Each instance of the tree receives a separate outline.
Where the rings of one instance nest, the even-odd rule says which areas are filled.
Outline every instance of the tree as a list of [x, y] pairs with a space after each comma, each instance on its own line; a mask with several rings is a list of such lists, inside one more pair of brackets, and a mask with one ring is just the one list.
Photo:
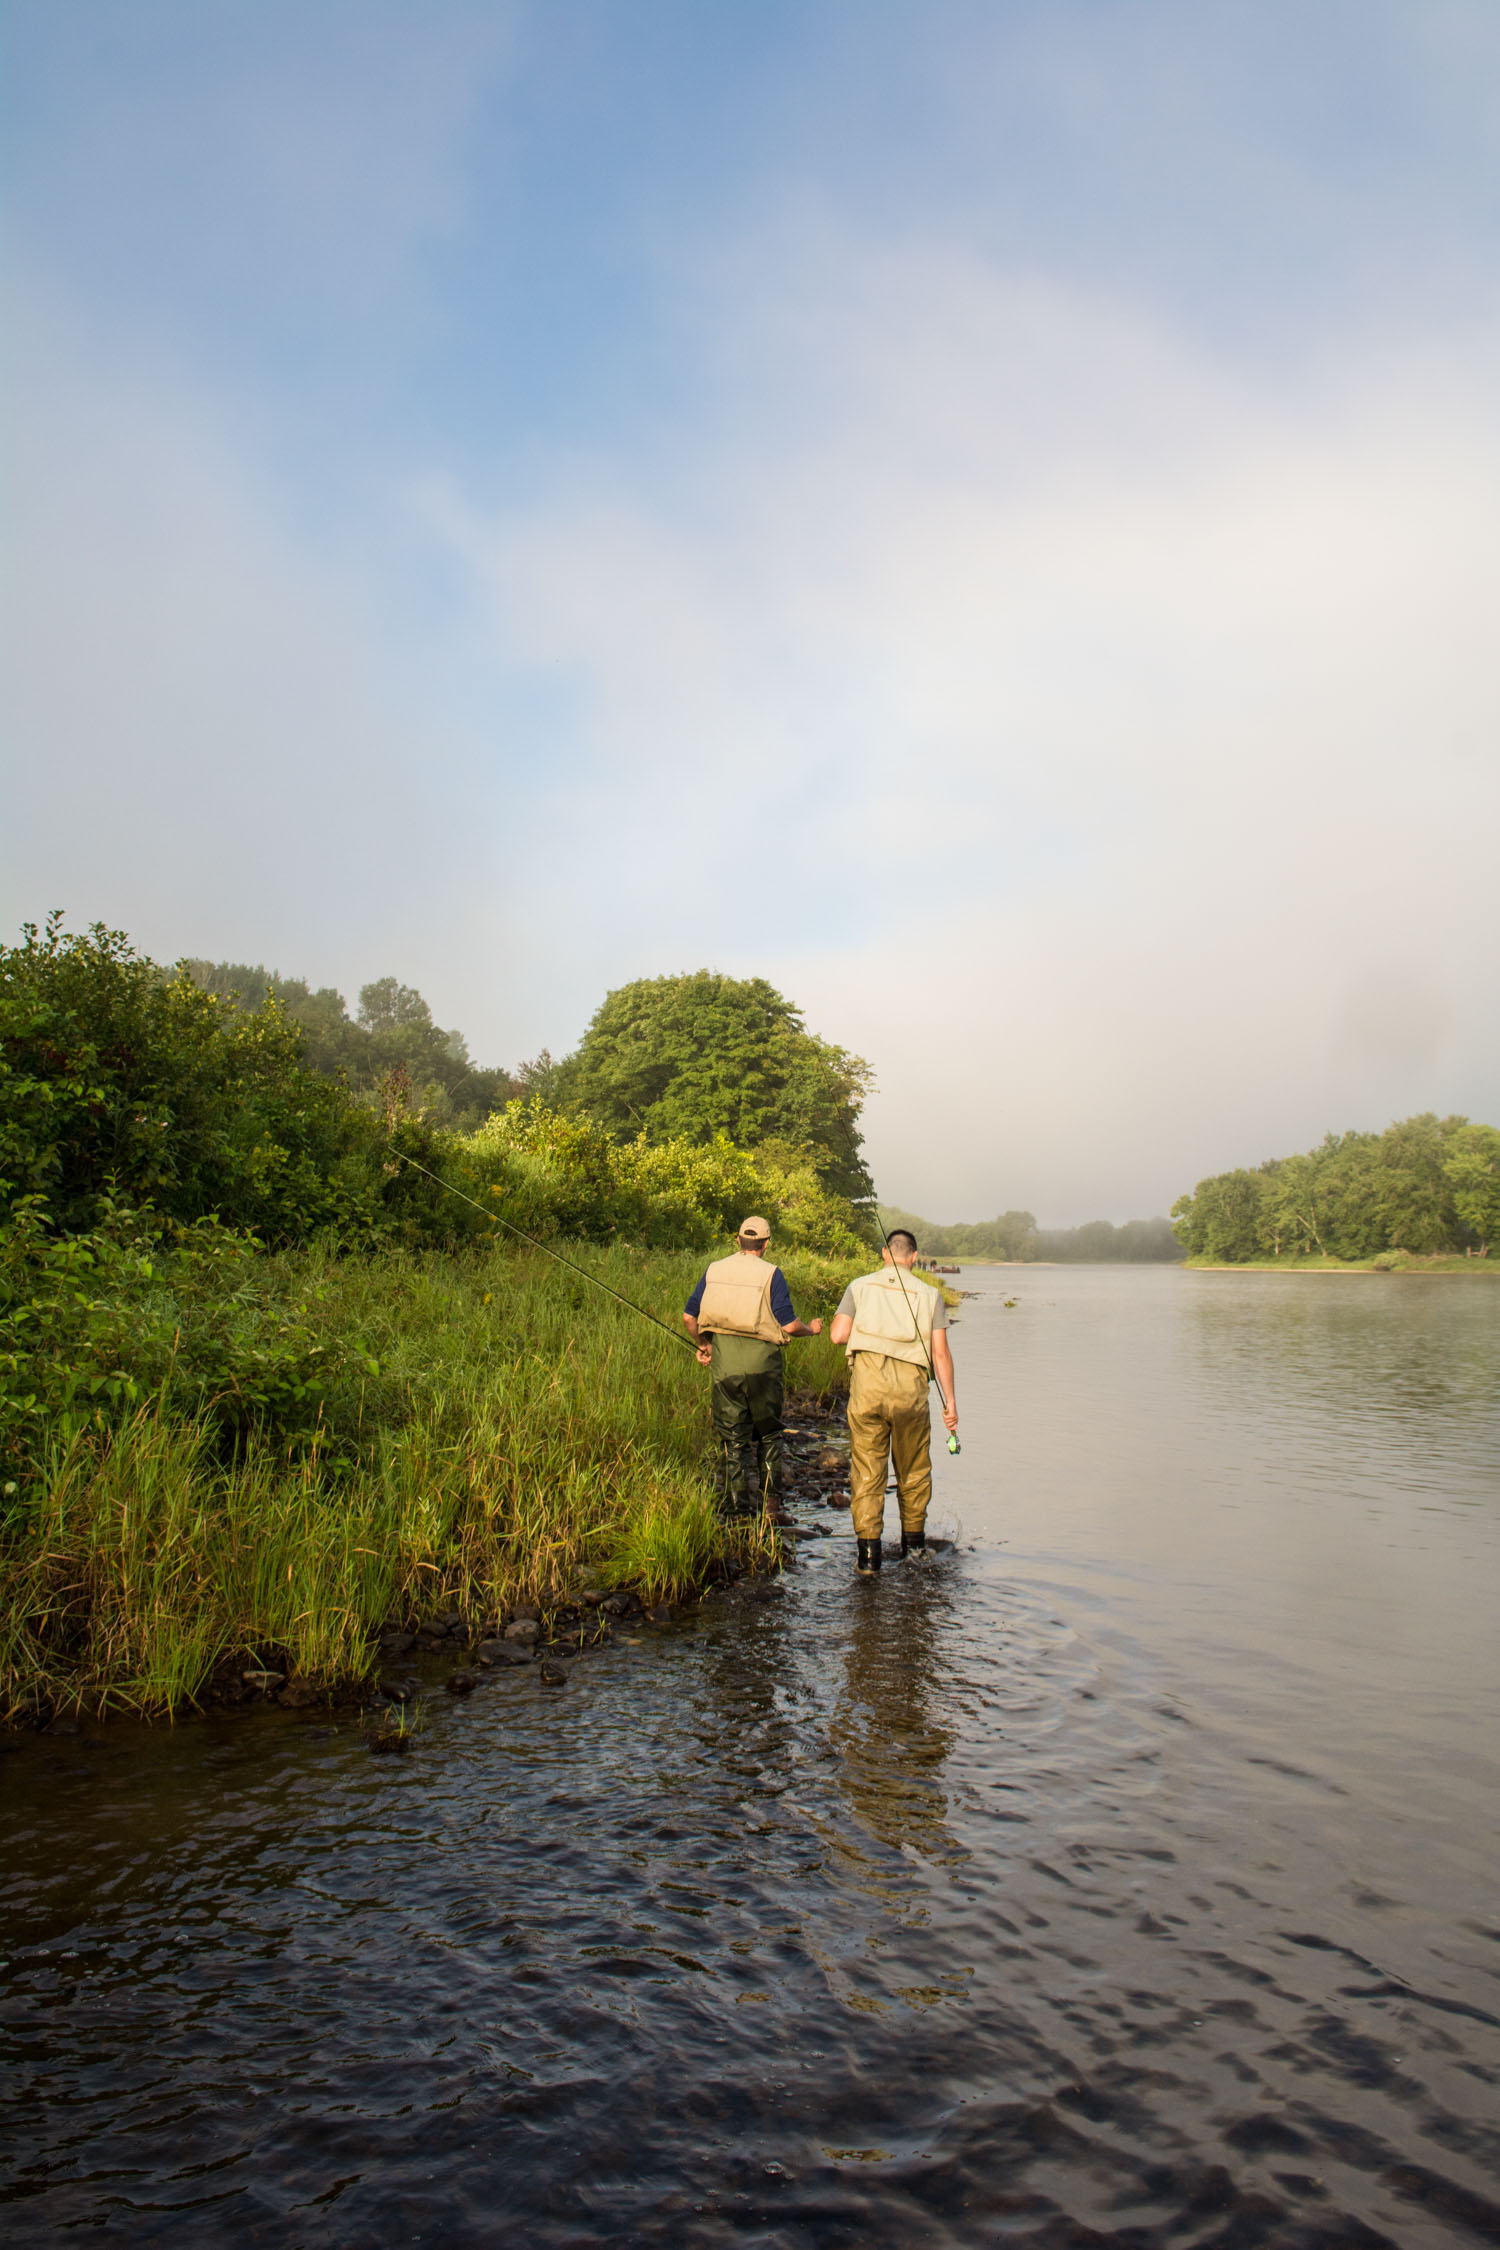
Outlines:
[[1321, 1152], [1271, 1161], [1260, 1168], [1259, 1217], [1256, 1248], [1275, 1257], [1285, 1255], [1326, 1254], [1329, 1246], [1322, 1237], [1329, 1220], [1320, 1189], [1323, 1184], [1319, 1161]]
[[1375, 1200], [1385, 1238], [1380, 1247], [1428, 1255], [1458, 1246], [1459, 1220], [1444, 1163], [1452, 1136], [1465, 1121], [1456, 1117], [1440, 1121], [1434, 1113], [1425, 1113], [1392, 1125], [1378, 1139]]
[[393, 976], [387, 976], [360, 987], [358, 1021], [365, 1030], [377, 1035], [409, 1026], [427, 1029], [432, 1027], [431, 1011], [423, 996], [414, 988], [404, 986]]
[[824, 1187], [860, 1201], [872, 1192], [856, 1121], [873, 1079], [864, 1060], [807, 1032], [798, 1009], [763, 979], [738, 980], [702, 969], [691, 974], [635, 981], [610, 993], [596, 1012], [575, 1055], [557, 1070], [559, 1097], [618, 1134], [702, 1144], [721, 1134], [751, 1150], [772, 1141], [809, 1149]]
[[1443, 1164], [1459, 1223], [1475, 1237], [1480, 1256], [1488, 1256], [1491, 1245], [1500, 1237], [1500, 1130], [1484, 1124], [1463, 1123], [1451, 1135]]
[[1201, 1180], [1192, 1194], [1181, 1198], [1171, 1208], [1178, 1238], [1191, 1256], [1204, 1257], [1220, 1263], [1241, 1263], [1253, 1260], [1260, 1248], [1265, 1174], [1240, 1169]]

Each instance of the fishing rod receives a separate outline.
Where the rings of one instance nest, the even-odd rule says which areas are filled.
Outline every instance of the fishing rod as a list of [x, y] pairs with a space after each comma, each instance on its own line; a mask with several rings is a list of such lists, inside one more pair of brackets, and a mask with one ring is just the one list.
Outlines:
[[676, 1341], [696, 1352], [697, 1346], [685, 1333], [675, 1330], [644, 1307], [543, 1241], [531, 1235], [402, 1151], [392, 1149], [392, 1154], [476, 1210], [490, 1222], [500, 1226], [574, 1272], [636, 1313]]

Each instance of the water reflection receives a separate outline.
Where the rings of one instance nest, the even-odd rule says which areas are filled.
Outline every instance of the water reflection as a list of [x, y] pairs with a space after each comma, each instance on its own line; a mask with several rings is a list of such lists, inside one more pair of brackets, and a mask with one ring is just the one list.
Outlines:
[[1300, 1276], [1192, 1274], [1181, 1277], [1197, 1367], [1221, 1403], [1239, 1406], [1257, 1398], [1280, 1409], [1314, 1408], [1346, 1430], [1377, 1416], [1395, 1441], [1420, 1432], [1424, 1452], [1435, 1440], [1455, 1462], [1489, 1470], [1492, 1488], [1500, 1497], [1500, 1465], [1496, 1458], [1496, 1409], [1500, 1402], [1500, 1288], [1481, 1278], [1333, 1274]]
[[838, 1686], [827, 1737], [837, 1755], [836, 1780], [841, 1795], [859, 1825], [891, 1850], [911, 1849], [926, 1859], [953, 1861], [966, 1855], [947, 1825], [948, 1800], [942, 1771], [955, 1742], [955, 1726], [940, 1714], [938, 1682], [953, 1621], [952, 1571], [937, 1561], [888, 1565], [880, 1581], [860, 1580], [849, 1589]]

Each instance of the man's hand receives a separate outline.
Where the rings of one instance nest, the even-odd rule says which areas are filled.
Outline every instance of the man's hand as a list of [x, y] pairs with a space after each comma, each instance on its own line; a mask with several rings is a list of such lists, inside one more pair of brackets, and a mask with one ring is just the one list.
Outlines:
[[815, 1336], [821, 1335], [823, 1328], [823, 1320], [819, 1317], [813, 1319], [809, 1325], [811, 1334]]
[[711, 1365], [712, 1355], [710, 1340], [704, 1339], [697, 1344], [696, 1356], [699, 1366], [707, 1367]]
[[953, 1361], [946, 1330], [940, 1328], [933, 1331], [931, 1342], [932, 1355], [931, 1368], [937, 1382], [943, 1402], [943, 1423], [951, 1437], [956, 1431], [958, 1419]]

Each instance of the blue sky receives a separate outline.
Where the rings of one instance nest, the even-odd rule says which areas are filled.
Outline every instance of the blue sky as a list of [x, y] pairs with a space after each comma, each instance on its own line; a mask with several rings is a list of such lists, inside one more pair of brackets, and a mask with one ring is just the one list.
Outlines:
[[10, 923], [54, 905], [126, 926], [152, 951], [259, 959], [345, 988], [394, 970], [494, 1061], [569, 1046], [608, 986], [701, 963], [770, 976], [879, 1071], [869, 1141], [887, 1195], [945, 1217], [1024, 1203], [1052, 1221], [1157, 1210], [1201, 1173], [1429, 1105], [1500, 1117], [1495, 955], [1497, 434], [1500, 16], [1491, 5], [658, 5], [49, 4], [7, 10], [9, 773], [0, 885]]

